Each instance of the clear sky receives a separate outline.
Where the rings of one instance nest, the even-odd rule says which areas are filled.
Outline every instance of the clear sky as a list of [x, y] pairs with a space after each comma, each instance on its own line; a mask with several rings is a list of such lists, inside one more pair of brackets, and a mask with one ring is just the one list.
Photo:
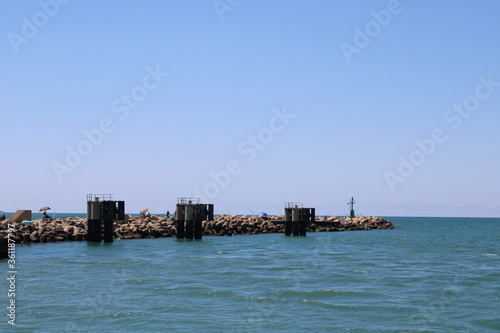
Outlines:
[[354, 195], [357, 214], [388, 216], [500, 216], [500, 130], [500, 35], [500, 2], [451, 0], [351, 1], [302, 0], [251, 1], [247, 0], [109, 1], [46, 0], [34, 1], [5, 0], [0, 11], [0, 149], [1, 155], [0, 210], [33, 209], [50, 204], [58, 212], [85, 212], [87, 193], [111, 193], [118, 200], [125, 200], [129, 214], [149, 207], [154, 214], [175, 210], [176, 197], [198, 197], [215, 205], [216, 213], [282, 213], [285, 202], [302, 202], [305, 207], [316, 207], [317, 214], [344, 215], [348, 212], [347, 202]]

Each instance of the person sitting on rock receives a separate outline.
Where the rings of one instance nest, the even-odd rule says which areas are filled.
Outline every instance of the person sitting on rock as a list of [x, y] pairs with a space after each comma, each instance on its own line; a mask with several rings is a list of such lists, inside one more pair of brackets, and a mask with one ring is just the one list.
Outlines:
[[50, 221], [51, 219], [49, 215], [48, 215], [46, 211], [44, 211], [43, 214], [43, 221]]

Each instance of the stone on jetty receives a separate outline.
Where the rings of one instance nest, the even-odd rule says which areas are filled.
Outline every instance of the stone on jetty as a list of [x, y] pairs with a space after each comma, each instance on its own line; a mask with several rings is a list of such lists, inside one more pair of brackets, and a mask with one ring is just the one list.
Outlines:
[[[87, 232], [87, 219], [75, 218], [56, 219], [50, 222], [35, 220], [31, 226], [16, 222], [11, 224], [15, 230], [15, 237], [16, 243], [45, 243], [59, 241], [81, 241], [86, 240]], [[220, 236], [247, 235], [265, 233], [284, 233], [284, 216], [239, 216], [231, 214], [222, 214], [215, 217], [213, 221], [204, 221], [202, 224], [204, 236]], [[128, 215], [125, 220], [115, 223], [114, 234], [114, 239], [135, 239], [146, 238], [175, 237], [177, 233], [174, 218], [155, 216], [145, 218]], [[394, 227], [392, 223], [379, 217], [362, 216], [353, 218], [347, 218], [335, 216], [326, 218], [316, 217], [315, 222], [310, 224], [307, 230], [308, 232], [323, 231], [327, 232], [361, 230], [384, 229], [393, 229]], [[0, 223], [0, 238], [6, 238], [8, 221]]]
[[[46, 222], [41, 220], [35, 220], [31, 225], [27, 225], [15, 222], [10, 224], [15, 231], [15, 239], [16, 243], [42, 243], [58, 241], [73, 241], [84, 240], [86, 237], [86, 220], [79, 218], [73, 219], [66, 219], [63, 221], [60, 219], [56, 219], [51, 222]], [[7, 236], [7, 223], [0, 223], [0, 238], [3, 238]]]

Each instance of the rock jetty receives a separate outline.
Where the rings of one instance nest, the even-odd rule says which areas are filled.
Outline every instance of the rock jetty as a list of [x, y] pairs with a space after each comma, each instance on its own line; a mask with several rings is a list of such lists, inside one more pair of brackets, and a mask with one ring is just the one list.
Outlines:
[[[9, 223], [14, 227], [16, 243], [42, 243], [64, 241], [82, 241], [87, 239], [87, 219], [77, 217], [73, 218], [57, 219], [49, 222], [35, 219], [29, 226], [21, 223]], [[228, 236], [245, 234], [278, 233], [284, 233], [283, 216], [240, 216], [229, 214], [222, 214], [215, 217], [213, 221], [203, 221], [203, 236]], [[129, 215], [127, 220], [115, 221], [114, 239], [134, 239], [168, 237], [175, 237], [177, 232], [174, 217], [169, 218], [158, 216], [141, 217]], [[310, 223], [307, 232], [326, 231], [332, 232], [341, 231], [383, 229], [394, 229], [393, 223], [378, 217], [369, 217], [365, 216], [352, 218], [347, 218], [335, 216], [327, 218], [317, 217], [315, 223]], [[0, 238], [6, 238], [9, 221], [5, 221], [0, 224]]]

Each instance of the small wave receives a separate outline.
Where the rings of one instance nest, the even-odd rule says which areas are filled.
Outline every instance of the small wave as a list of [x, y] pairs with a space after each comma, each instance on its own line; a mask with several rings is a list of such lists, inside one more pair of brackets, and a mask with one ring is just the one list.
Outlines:
[[218, 291], [211, 291], [201, 293], [204, 295], [215, 297], [231, 297], [235, 294], [233, 291], [227, 290], [222, 290]]
[[372, 273], [375, 271], [373, 270], [351, 270], [351, 272], [365, 274]]
[[496, 254], [482, 254], [485, 256], [499, 256]]
[[325, 302], [314, 300], [304, 299], [300, 301], [303, 303], [309, 303], [333, 309], [341, 310], [345, 310], [360, 309], [363, 307], [359, 305], [337, 304], [333, 304]]
[[117, 313], [110, 313], [106, 315], [111, 315], [113, 317], [119, 317], [117, 318], [124, 317], [128, 317], [134, 314], [135, 313], [129, 312], [121, 312]]
[[236, 299], [247, 300], [264, 301], [273, 301], [273, 299], [266, 297], [239, 297]]
[[383, 295], [376, 293], [364, 291], [333, 290], [314, 290], [308, 291], [286, 290], [272, 292], [278, 297], [293, 298], [315, 299], [313, 300], [317, 301], [323, 299], [329, 299], [333, 296], [334, 297], [351, 298], [362, 298], [367, 299], [378, 298], [383, 297]]

